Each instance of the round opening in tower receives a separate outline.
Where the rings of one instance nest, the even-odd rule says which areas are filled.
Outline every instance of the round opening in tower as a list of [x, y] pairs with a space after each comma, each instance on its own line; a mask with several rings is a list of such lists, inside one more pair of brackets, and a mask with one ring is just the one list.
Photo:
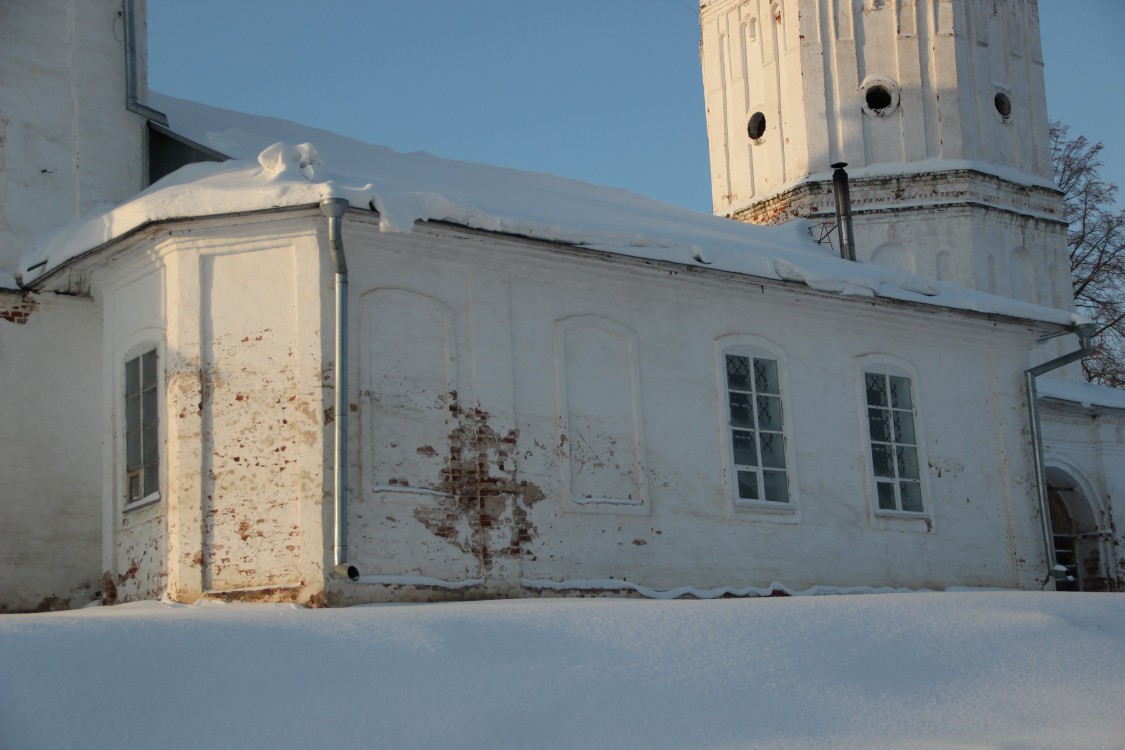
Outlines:
[[766, 120], [765, 115], [759, 111], [753, 114], [749, 120], [747, 130], [749, 138], [756, 141], [763, 137], [766, 126]]
[[878, 113], [891, 107], [893, 103], [893, 96], [886, 86], [878, 84], [868, 88], [865, 95], [867, 107], [874, 112]]
[[1009, 97], [1002, 92], [997, 92], [994, 98], [994, 105], [997, 112], [1004, 118], [1008, 118], [1011, 113], [1011, 103]]

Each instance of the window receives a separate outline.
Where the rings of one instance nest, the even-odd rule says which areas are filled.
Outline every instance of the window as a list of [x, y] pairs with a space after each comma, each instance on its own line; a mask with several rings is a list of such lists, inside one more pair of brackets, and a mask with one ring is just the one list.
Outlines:
[[782, 503], [789, 503], [782, 407], [777, 360], [727, 351], [724, 355], [729, 409], [728, 418], [737, 500]]
[[875, 480], [877, 505], [879, 511], [919, 513], [923, 512], [913, 396], [909, 377], [881, 372], [864, 372], [872, 468]]
[[126, 506], [156, 497], [159, 489], [157, 354], [154, 349], [127, 361], [125, 365], [125, 406]]

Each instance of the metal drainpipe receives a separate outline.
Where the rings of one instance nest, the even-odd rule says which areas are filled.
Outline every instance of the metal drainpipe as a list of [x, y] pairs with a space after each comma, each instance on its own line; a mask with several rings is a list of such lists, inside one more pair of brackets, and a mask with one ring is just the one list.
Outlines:
[[126, 83], [126, 106], [127, 110], [167, 127], [169, 122], [165, 114], [139, 102], [137, 94], [138, 85], [136, 55], [136, 40], [134, 0], [124, 0], [123, 9], [123, 16], [125, 43]]
[[1063, 577], [1055, 570], [1056, 560], [1056, 552], [1053, 540], [1053, 531], [1049, 505], [1036, 381], [1037, 376], [1081, 359], [1090, 353], [1095, 327], [1091, 322], [1074, 326], [1074, 332], [1079, 338], [1079, 349], [1075, 351], [1028, 369], [1025, 372], [1027, 398], [1030, 423], [1037, 494], [1043, 535], [1047, 556], [1048, 569], [1044, 584], [1050, 579]]
[[348, 272], [342, 237], [342, 218], [349, 206], [348, 200], [339, 198], [326, 198], [319, 204], [328, 221], [329, 246], [335, 271], [335, 310], [334, 419], [334, 532], [333, 573], [354, 582], [359, 578], [358, 569], [347, 562], [347, 494], [348, 490], [347, 467], [348, 456], [347, 443], [348, 386], [347, 307]]
[[841, 257], [847, 260], [856, 261], [849, 183], [847, 174], [844, 169], [848, 163], [840, 162], [830, 165], [834, 169], [833, 176], [833, 183], [838, 236], [839, 237]]

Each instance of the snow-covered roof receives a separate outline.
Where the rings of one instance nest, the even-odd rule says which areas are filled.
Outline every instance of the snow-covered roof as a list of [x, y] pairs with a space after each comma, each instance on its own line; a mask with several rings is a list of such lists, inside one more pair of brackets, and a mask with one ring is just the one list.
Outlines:
[[909, 274], [875, 264], [843, 261], [830, 248], [814, 243], [801, 220], [778, 227], [753, 226], [665, 204], [624, 190], [594, 185], [556, 176], [439, 158], [424, 152], [404, 153], [283, 120], [244, 114], [152, 93], [149, 103], [167, 114], [173, 131], [232, 157], [231, 162], [194, 164], [180, 169], [124, 203], [80, 218], [36, 242], [20, 263], [24, 285], [31, 283], [88, 251], [154, 221], [315, 204], [328, 197], [344, 198], [353, 206], [377, 210], [383, 232], [410, 232], [416, 221], [433, 220], [636, 257], [689, 264], [767, 279], [798, 282], [824, 292], [893, 299], [1065, 325], [1078, 321], [1072, 314]]
[[1072, 402], [1084, 406], [1107, 407], [1119, 409], [1125, 409], [1125, 391], [1107, 386], [1091, 383], [1074, 383], [1052, 378], [1043, 378], [1037, 381], [1037, 391], [1040, 397]]

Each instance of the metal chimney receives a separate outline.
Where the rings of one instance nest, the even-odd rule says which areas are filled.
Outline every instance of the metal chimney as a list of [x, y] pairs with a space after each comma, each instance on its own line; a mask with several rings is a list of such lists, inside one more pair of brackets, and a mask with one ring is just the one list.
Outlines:
[[840, 162], [831, 165], [834, 170], [833, 175], [833, 183], [838, 237], [839, 237], [841, 257], [847, 260], [854, 261], [856, 260], [850, 198], [849, 179], [844, 169], [848, 163]]

